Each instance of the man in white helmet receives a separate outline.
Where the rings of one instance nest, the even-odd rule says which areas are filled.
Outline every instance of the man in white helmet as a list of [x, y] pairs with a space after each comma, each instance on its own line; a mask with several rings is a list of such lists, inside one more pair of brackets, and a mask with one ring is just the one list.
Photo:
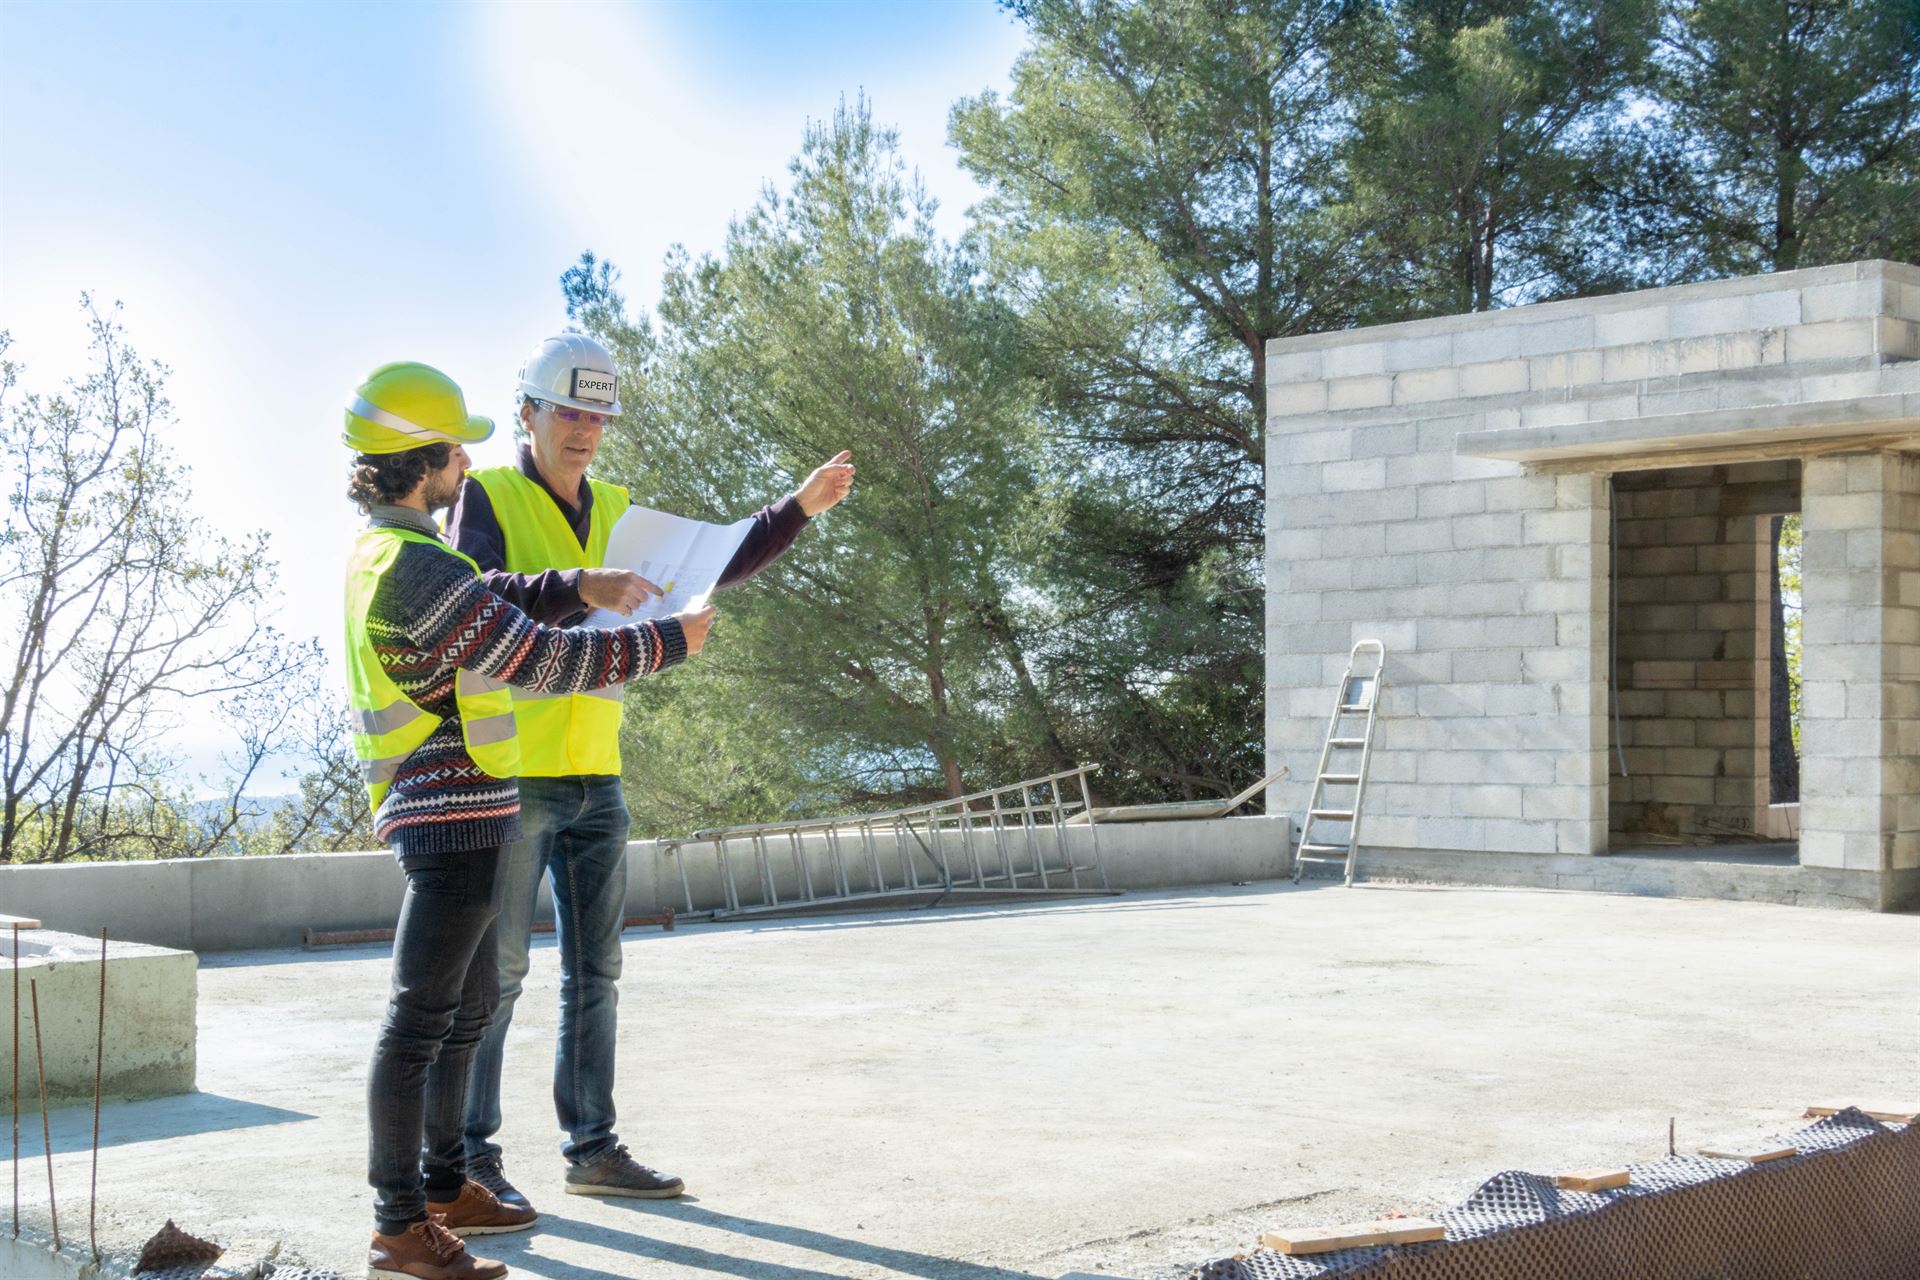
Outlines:
[[[502, 1061], [506, 1035], [528, 966], [528, 950], [540, 878], [550, 873], [561, 962], [561, 997], [554, 1088], [569, 1193], [665, 1199], [683, 1194], [683, 1181], [636, 1162], [616, 1135], [613, 1083], [629, 816], [620, 785], [618, 688], [601, 693], [515, 698], [523, 837], [507, 851], [499, 929], [499, 1006], [473, 1061], [466, 1122], [467, 1174], [508, 1204], [526, 1206], [527, 1200], [505, 1177], [500, 1146]], [[618, 373], [607, 349], [585, 335], [570, 332], [543, 340], [528, 358], [518, 383], [521, 441], [516, 465], [469, 472], [449, 525], [449, 540], [479, 565], [485, 584], [543, 624], [575, 624], [594, 606], [628, 614], [660, 589], [632, 572], [604, 567], [608, 534], [631, 501], [626, 489], [586, 476], [608, 424], [621, 413]], [[780, 556], [810, 520], [847, 496], [855, 472], [844, 451], [815, 470], [795, 492], [761, 509], [719, 584], [723, 588], [745, 580]]]

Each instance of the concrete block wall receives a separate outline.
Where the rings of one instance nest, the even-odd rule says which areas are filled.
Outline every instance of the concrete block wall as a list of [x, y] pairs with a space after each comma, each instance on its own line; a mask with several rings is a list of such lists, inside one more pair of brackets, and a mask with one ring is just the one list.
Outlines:
[[[1362, 833], [1365, 844], [1388, 847], [1584, 854], [1606, 847], [1605, 737], [1607, 500], [1605, 482], [1589, 476], [1527, 476], [1518, 465], [1455, 458], [1453, 439], [1474, 417], [1371, 409], [1295, 415], [1276, 386], [1268, 446], [1268, 768], [1289, 765], [1293, 774], [1278, 803], [1296, 813], [1304, 809], [1339, 677], [1354, 641], [1380, 638], [1390, 652]], [[1338, 369], [1347, 360], [1386, 367], [1419, 358], [1419, 339], [1399, 339], [1372, 350], [1327, 352]], [[1314, 838], [1344, 839], [1344, 828], [1321, 826]]]
[[[1553, 435], [1551, 451], [1584, 448], [1594, 437], [1647, 435], [1640, 423], [1714, 411], [1735, 423], [1753, 406], [1823, 403], [1886, 393], [1888, 369], [1920, 360], [1920, 267], [1870, 262], [1274, 341], [1267, 348], [1267, 765], [1293, 768], [1279, 805], [1304, 808], [1339, 672], [1355, 639], [1382, 638], [1392, 652], [1362, 843], [1385, 848], [1587, 854], [1608, 848], [1609, 493], [1602, 463], [1583, 473], [1543, 474], [1481, 446], [1511, 432]], [[1677, 438], [1660, 446], [1678, 451], [1697, 442]]]
[[1877, 454], [1816, 459], [1806, 464], [1804, 505], [1803, 760], [1801, 862], [1806, 865], [1884, 874], [1890, 899], [1911, 898], [1920, 888], [1920, 462], [1909, 456]]
[[1612, 773], [1610, 826], [1615, 833], [1687, 834], [1726, 828], [1756, 830], [1756, 815], [1767, 802], [1770, 774], [1765, 745], [1768, 731], [1771, 519], [1799, 510], [1800, 462], [1785, 461], [1630, 472], [1615, 477], [1618, 613], [1615, 629], [1619, 737], [1629, 774]]

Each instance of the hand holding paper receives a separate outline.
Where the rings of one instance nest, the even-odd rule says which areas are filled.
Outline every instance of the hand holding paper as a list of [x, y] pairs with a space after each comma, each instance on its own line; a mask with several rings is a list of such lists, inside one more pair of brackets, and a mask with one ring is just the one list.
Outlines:
[[604, 609], [628, 617], [645, 604], [649, 597], [662, 597], [665, 593], [662, 588], [630, 570], [611, 568], [591, 568], [582, 571], [579, 586], [581, 600], [591, 607]]
[[[623, 514], [611, 532], [604, 562], [611, 569], [627, 569], [660, 595], [637, 602], [631, 614], [624, 615], [600, 604], [586, 620], [585, 626], [612, 627], [638, 620], [650, 620], [702, 609], [753, 524], [751, 517], [725, 526], [692, 520], [636, 505]], [[582, 596], [586, 598], [586, 574], [582, 574]]]

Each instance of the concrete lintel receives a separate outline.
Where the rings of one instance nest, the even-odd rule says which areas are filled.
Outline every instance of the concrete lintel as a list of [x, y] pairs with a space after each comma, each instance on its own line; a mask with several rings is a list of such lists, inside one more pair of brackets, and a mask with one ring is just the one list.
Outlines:
[[1811, 453], [1823, 444], [1850, 437], [1920, 435], [1920, 394], [1896, 392], [1848, 399], [1778, 404], [1642, 417], [1630, 417], [1538, 427], [1507, 428], [1463, 433], [1456, 439], [1456, 456], [1529, 463], [1590, 462], [1593, 470], [1606, 470], [1608, 461], [1711, 449], [1778, 450], [1805, 443]]

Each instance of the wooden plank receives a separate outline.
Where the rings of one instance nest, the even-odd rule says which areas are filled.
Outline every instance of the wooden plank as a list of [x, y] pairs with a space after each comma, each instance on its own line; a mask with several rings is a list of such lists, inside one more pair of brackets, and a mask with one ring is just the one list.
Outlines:
[[[1920, 1123], [1920, 1110], [1875, 1110], [1860, 1108], [1862, 1112], [1870, 1118], [1883, 1123], [1895, 1123], [1905, 1125]], [[1805, 1112], [1806, 1118], [1819, 1118], [1833, 1115], [1848, 1108], [1816, 1105], [1808, 1107]]]
[[1791, 1146], [1781, 1147], [1759, 1146], [1745, 1149], [1720, 1149], [1700, 1148], [1698, 1154], [1709, 1158], [1738, 1161], [1756, 1164], [1798, 1155], [1797, 1147]]
[[43, 927], [40, 920], [27, 917], [0, 914], [0, 931], [11, 928], [28, 929], [38, 929]]
[[1627, 1169], [1591, 1168], [1556, 1175], [1555, 1182], [1558, 1188], [1586, 1192], [1596, 1192], [1625, 1186], [1630, 1183], [1630, 1173]]
[[[1188, 819], [1209, 819], [1225, 815], [1222, 801], [1211, 800], [1190, 802], [1172, 802], [1134, 806], [1096, 808], [1093, 812], [1094, 820], [1100, 823], [1157, 821]], [[1065, 825], [1085, 825], [1089, 819], [1084, 811], [1068, 817]]]
[[1260, 1243], [1265, 1247], [1290, 1255], [1316, 1254], [1351, 1248], [1436, 1241], [1445, 1239], [1445, 1228], [1436, 1222], [1423, 1218], [1396, 1218], [1324, 1228], [1262, 1233]]

